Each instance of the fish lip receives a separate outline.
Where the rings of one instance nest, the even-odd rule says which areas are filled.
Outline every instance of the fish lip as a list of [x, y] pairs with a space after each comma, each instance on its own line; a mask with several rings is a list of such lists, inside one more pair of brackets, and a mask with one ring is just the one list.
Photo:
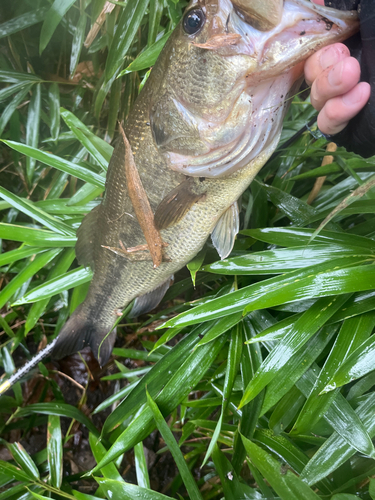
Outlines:
[[341, 10], [312, 3], [310, 0], [288, 0], [296, 5], [304, 7], [316, 12], [326, 18], [333, 22], [331, 18], [333, 16], [336, 20], [339, 19], [343, 21], [348, 21], [357, 19], [358, 17], [357, 11], [353, 10]]
[[[256, 79], [257, 75], [263, 79], [267, 76], [274, 77], [276, 72], [286, 71], [304, 60], [315, 51], [331, 43], [341, 42], [358, 31], [359, 23], [356, 11], [342, 11], [315, 4], [307, 0], [284, 0], [283, 13], [280, 23], [270, 30], [262, 32], [257, 30], [238, 16], [233, 8], [229, 30], [242, 35], [242, 41], [235, 46], [237, 55], [248, 56], [252, 62], [246, 74], [249, 83]], [[228, 5], [230, 0], [222, 0], [224, 5]], [[232, 54], [228, 53], [220, 53], [224, 56]]]

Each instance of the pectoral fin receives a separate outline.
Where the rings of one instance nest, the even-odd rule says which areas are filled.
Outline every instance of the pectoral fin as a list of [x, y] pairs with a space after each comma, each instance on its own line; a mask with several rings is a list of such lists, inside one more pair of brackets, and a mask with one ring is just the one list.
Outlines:
[[201, 194], [197, 194], [192, 191], [192, 185], [194, 181], [192, 178], [188, 178], [168, 193], [158, 206], [155, 212], [154, 218], [155, 220], [155, 225], [158, 230], [165, 229], [175, 224], [181, 220], [195, 203], [205, 196], [205, 193]]
[[173, 276], [172, 276], [156, 289], [135, 299], [134, 304], [132, 309], [128, 315], [129, 318], [135, 317], [147, 312], [155, 308], [160, 302], [173, 281]]
[[221, 259], [225, 259], [231, 252], [235, 241], [235, 238], [239, 230], [239, 211], [237, 202], [235, 202], [225, 211], [218, 221], [211, 235], [212, 242], [218, 253]]

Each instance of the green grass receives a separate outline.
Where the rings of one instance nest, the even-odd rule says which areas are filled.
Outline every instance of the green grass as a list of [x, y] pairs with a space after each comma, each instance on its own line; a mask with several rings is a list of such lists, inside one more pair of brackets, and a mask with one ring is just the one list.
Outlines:
[[[313, 125], [284, 149], [283, 144], [315, 116], [311, 105], [296, 97], [285, 121], [281, 146], [242, 197], [241, 230], [231, 257], [221, 262], [210, 244], [177, 278], [155, 315], [144, 315], [137, 324], [122, 316], [112, 360], [104, 373], [85, 356], [92, 374], [74, 384], [56, 376], [56, 367], [47, 361], [0, 399], [1, 456], [0, 465], [0, 499], [65, 498], [85, 500], [100, 498], [143, 499], [188, 498], [192, 499], [329, 500], [375, 499], [375, 451], [374, 330], [375, 322], [375, 192], [372, 188], [375, 158], [365, 160], [339, 147], [330, 166], [320, 167], [326, 144]], [[111, 7], [91, 45], [83, 43], [102, 11], [104, 0], [13, 1], [0, 8], [0, 82], [0, 171], [1, 365], [6, 377], [35, 352], [35, 347], [52, 340], [75, 307], [83, 300], [92, 272], [77, 266], [74, 253], [75, 233], [84, 215], [100, 202], [117, 122], [124, 120], [150, 68], [187, 2], [174, 0], [135, 0], [106, 6]], [[156, 463], [173, 464], [165, 485], [154, 482], [156, 466], [148, 468], [149, 460], [142, 444], [156, 452]], [[74, 469], [70, 465], [81, 453], [75, 443], [80, 434], [86, 440], [92, 462]], [[317, 176], [328, 176], [312, 205], [306, 203]], [[43, 443], [35, 454], [30, 445], [36, 434]], [[69, 393], [79, 384], [79, 399], [73, 401]], [[135, 460], [130, 477], [125, 464]]]

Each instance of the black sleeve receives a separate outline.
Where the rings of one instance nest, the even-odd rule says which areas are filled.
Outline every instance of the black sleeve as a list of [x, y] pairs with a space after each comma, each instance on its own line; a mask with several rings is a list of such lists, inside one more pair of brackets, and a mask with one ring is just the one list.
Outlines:
[[355, 38], [349, 48], [353, 49], [352, 54], [359, 60], [361, 67], [361, 81], [367, 81], [371, 86], [371, 95], [369, 101], [357, 116], [352, 119], [344, 130], [333, 136], [325, 136], [330, 140], [334, 141], [339, 145], [344, 146], [348, 151], [352, 151], [365, 157], [375, 155], [375, 0], [361, 0], [358, 5], [358, 0], [326, 0], [326, 6], [337, 8], [343, 10], [358, 8], [360, 20], [360, 38]]

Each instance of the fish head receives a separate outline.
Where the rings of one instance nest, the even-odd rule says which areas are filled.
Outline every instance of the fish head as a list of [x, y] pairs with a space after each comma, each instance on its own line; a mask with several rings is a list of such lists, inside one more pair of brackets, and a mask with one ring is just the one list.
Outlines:
[[[187, 175], [211, 177], [229, 175], [253, 159], [265, 148], [275, 147], [275, 137], [281, 132], [281, 123], [288, 104], [288, 96], [297, 90], [302, 78], [304, 61], [314, 52], [328, 44], [346, 39], [358, 30], [357, 14], [352, 11], [342, 11], [313, 4], [307, 0], [192, 0], [186, 10], [181, 22], [170, 38], [154, 70], [153, 86], [154, 90], [150, 115], [154, 141], [161, 152], [165, 153], [172, 168]], [[263, 141], [259, 139], [263, 129]]]

